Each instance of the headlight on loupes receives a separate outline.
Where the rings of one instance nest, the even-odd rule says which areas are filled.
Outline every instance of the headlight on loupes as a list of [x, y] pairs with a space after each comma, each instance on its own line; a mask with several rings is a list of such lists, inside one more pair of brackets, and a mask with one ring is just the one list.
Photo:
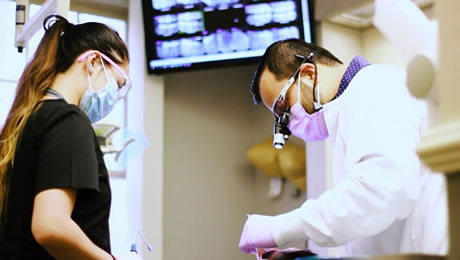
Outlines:
[[275, 116], [274, 134], [273, 141], [273, 146], [277, 149], [281, 149], [285, 146], [285, 141], [289, 139], [289, 137], [291, 134], [291, 132], [288, 127], [289, 121], [289, 114], [288, 112], [284, 112], [279, 116]]

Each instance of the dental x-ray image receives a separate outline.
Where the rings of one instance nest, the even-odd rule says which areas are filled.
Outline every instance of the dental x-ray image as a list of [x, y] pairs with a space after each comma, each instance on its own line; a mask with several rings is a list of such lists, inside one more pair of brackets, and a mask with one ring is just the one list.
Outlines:
[[203, 13], [200, 11], [192, 11], [190, 12], [179, 13], [178, 16], [178, 25], [179, 33], [184, 33], [191, 34], [199, 32], [204, 30]]
[[246, 20], [249, 25], [256, 26], [262, 26], [267, 24], [271, 22], [272, 20], [272, 10], [269, 4], [267, 3], [261, 3], [263, 4], [250, 5], [246, 6], [245, 9], [247, 15]]
[[249, 5], [245, 6], [245, 10], [247, 15], [246, 20], [249, 25], [256, 26], [263, 26], [272, 23], [286, 24], [295, 21], [298, 17], [297, 13], [296, 4], [294, 1], [283, 1], [279, 2], [264, 3]]
[[174, 0], [152, 0], [152, 4], [154, 9], [160, 10], [169, 9], [176, 5], [176, 1]]
[[273, 35], [273, 41], [286, 40], [284, 39], [294, 38], [298, 38], [300, 37], [300, 33], [297, 27], [293, 26], [289, 26], [289, 27], [276, 28], [272, 28], [271, 31], [271, 32]]
[[215, 54], [219, 52], [219, 49], [217, 43], [217, 38], [216, 34], [211, 34], [203, 36], [203, 50], [205, 54]]
[[195, 37], [193, 38], [185, 38], [180, 40], [180, 52], [181, 56], [185, 57], [198, 56], [203, 54], [203, 51], [201, 39], [203, 37]]
[[244, 32], [234, 27], [232, 30], [219, 30], [215, 33], [208, 35], [202, 37], [198, 36], [190, 38], [184, 38], [179, 40], [165, 41], [161, 41], [157, 42], [157, 50], [158, 56], [165, 58], [170, 58], [182, 56], [183, 57], [188, 57], [199, 56], [203, 54], [207, 54], [226, 53], [236, 51], [241, 51], [250, 49], [250, 39]]
[[228, 5], [237, 3], [242, 1], [236, 0], [202, 0], [201, 2], [205, 4], [207, 6], [211, 7], [215, 7], [221, 5]]
[[296, 5], [294, 1], [284, 1], [282, 2], [274, 2], [270, 3], [270, 5], [272, 12], [272, 21], [278, 23], [282, 24], [286, 24], [296, 20], [297, 18]]
[[236, 51], [249, 50], [249, 39], [245, 33], [240, 30], [236, 28], [232, 28], [231, 30], [217, 30], [216, 35], [217, 44], [219, 52], [224, 53]]
[[177, 4], [182, 5], [191, 5], [198, 4], [202, 1], [198, 0], [176, 0]]
[[250, 40], [250, 47], [252, 50], [265, 49], [272, 43], [274, 42], [274, 39], [273, 34], [270, 30], [266, 29], [268, 30], [252, 31], [248, 31], [248, 35]]
[[156, 48], [157, 56], [162, 59], [179, 57], [180, 53], [180, 41], [178, 40], [173, 40], [169, 41], [157, 41], [156, 44]]
[[152, 0], [152, 5], [154, 9], [159, 10], [167, 10], [172, 8], [175, 6], [180, 5], [187, 6], [196, 5], [201, 3], [206, 6], [211, 7], [215, 7], [219, 6], [237, 4], [235, 3], [244, 2], [241, 0], [188, 0]]
[[165, 15], [156, 16], [154, 19], [155, 26], [154, 24], [156, 34], [165, 37], [170, 36], [178, 32], [179, 28], [178, 27], [177, 15], [175, 14], [167, 14]]

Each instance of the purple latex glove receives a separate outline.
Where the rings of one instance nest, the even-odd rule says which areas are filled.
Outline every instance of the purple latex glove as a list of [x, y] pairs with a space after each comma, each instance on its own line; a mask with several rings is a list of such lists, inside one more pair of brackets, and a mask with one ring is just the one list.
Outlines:
[[242, 252], [246, 253], [257, 254], [257, 248], [272, 248], [277, 247], [272, 235], [272, 217], [268, 216], [256, 215], [249, 215], [244, 226], [242, 234], [240, 240], [239, 247]]

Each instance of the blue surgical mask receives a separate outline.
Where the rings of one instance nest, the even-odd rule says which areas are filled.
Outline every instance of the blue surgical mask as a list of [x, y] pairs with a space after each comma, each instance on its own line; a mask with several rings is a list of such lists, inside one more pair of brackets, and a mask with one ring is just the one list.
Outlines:
[[87, 90], [85, 92], [80, 101], [79, 107], [88, 117], [92, 124], [102, 119], [108, 115], [113, 109], [118, 100], [117, 95], [118, 86], [116, 81], [111, 77], [109, 77], [105, 67], [104, 62], [101, 57], [102, 65], [106, 76], [107, 82], [104, 88], [100, 90], [96, 91], [92, 88], [91, 81], [88, 70], [87, 72], [89, 85]]

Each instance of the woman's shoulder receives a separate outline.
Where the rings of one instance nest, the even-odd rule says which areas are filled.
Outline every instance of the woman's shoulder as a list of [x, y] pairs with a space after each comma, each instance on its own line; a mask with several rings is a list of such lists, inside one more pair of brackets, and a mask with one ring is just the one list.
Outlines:
[[31, 119], [33, 125], [35, 129], [46, 129], [55, 125], [69, 123], [76, 124], [85, 128], [91, 128], [91, 124], [89, 120], [85, 114], [81, 111], [79, 107], [68, 103], [65, 100], [59, 99], [55, 100], [45, 100], [40, 103], [38, 108], [32, 115]]

